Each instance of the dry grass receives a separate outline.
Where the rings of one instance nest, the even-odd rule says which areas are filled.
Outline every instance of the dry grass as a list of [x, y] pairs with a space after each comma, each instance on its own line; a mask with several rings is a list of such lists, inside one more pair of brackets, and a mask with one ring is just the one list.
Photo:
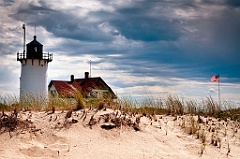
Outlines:
[[27, 119], [25, 120], [21, 120], [23, 119], [18, 118], [18, 112], [15, 108], [14, 110], [11, 114], [11, 112], [5, 113], [3, 110], [2, 113], [0, 115], [0, 134], [7, 132], [8, 132], [11, 139], [12, 135], [11, 132], [17, 131], [22, 132], [23, 130], [30, 131], [35, 132], [33, 131], [38, 131], [38, 130], [31, 120]]
[[[15, 109], [20, 110], [28, 111], [35, 110], [40, 111], [44, 110], [45, 111], [66, 110], [79, 110], [87, 108], [94, 109], [94, 108], [99, 110], [109, 108], [116, 110], [118, 109], [127, 113], [140, 114], [147, 116], [160, 114], [177, 115], [181, 115], [188, 114], [193, 115], [210, 116], [218, 118], [225, 120], [229, 118], [236, 121], [240, 121], [240, 108], [234, 108], [236, 107], [227, 102], [223, 102], [222, 108], [214, 101], [212, 97], [208, 97], [204, 100], [202, 102], [198, 102], [194, 100], [184, 100], [176, 96], [170, 95], [166, 98], [161, 98], [157, 99], [149, 98], [140, 103], [136, 100], [130, 97], [126, 98], [119, 98], [116, 102], [112, 102], [110, 98], [92, 99], [88, 99], [84, 98], [80, 93], [76, 91], [75, 93], [75, 98], [63, 98], [56, 96], [41, 100], [41, 103], [33, 97], [25, 98], [20, 104], [16, 97], [0, 97], [0, 110], [10, 111]], [[190, 131], [195, 131], [194, 129]]]
[[83, 99], [82, 94], [78, 91], [76, 91], [75, 96], [76, 104], [76, 108], [73, 110], [80, 110], [85, 108], [85, 106], [86, 108], [85, 103]]

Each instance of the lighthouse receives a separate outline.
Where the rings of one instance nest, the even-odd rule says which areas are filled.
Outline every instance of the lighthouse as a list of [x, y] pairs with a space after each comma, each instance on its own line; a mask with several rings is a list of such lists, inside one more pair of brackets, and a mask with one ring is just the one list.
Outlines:
[[37, 41], [37, 37], [36, 34], [33, 38], [33, 40], [26, 45], [26, 52], [25, 49], [25, 25], [23, 26], [24, 32], [24, 36], [23, 53], [17, 53], [17, 61], [20, 61], [21, 65], [20, 87], [20, 102], [23, 102], [29, 98], [30, 98], [31, 101], [33, 99], [37, 101], [43, 101], [48, 98], [47, 79], [47, 77], [48, 63], [52, 61], [52, 54], [48, 53], [43, 53], [43, 45]]

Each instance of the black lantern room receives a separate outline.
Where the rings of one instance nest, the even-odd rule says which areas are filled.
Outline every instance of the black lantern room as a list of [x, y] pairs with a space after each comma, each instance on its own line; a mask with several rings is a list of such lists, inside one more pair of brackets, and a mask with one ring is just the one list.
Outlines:
[[36, 36], [34, 36], [34, 40], [27, 44], [27, 53], [26, 51], [27, 55], [27, 59], [42, 59], [43, 57], [43, 45], [36, 40]]
[[35, 35], [34, 38], [31, 42], [26, 45], [26, 54], [24, 50], [23, 53], [18, 53], [17, 56], [17, 60], [22, 62], [22, 60], [30, 59], [34, 59], [45, 60], [49, 62], [53, 61], [52, 60], [52, 54], [48, 53], [43, 53], [43, 45], [36, 40], [37, 37]]

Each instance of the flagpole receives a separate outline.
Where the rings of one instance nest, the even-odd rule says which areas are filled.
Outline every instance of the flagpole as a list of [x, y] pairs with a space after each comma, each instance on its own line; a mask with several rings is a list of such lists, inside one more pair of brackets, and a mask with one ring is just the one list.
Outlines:
[[91, 60], [89, 61], [90, 65], [90, 78], [91, 76], [91, 63], [92, 61]]
[[219, 74], [215, 76], [211, 76], [210, 81], [213, 82], [218, 82], [218, 97], [219, 107], [221, 107], [221, 103], [220, 92], [220, 75]]
[[221, 109], [221, 105], [220, 92], [220, 75], [218, 73], [219, 78], [218, 76], [218, 94], [219, 102], [219, 106]]

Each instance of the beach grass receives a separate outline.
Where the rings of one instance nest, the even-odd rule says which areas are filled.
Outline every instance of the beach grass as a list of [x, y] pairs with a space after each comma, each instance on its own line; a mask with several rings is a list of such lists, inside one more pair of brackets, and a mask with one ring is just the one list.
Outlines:
[[114, 103], [111, 98], [88, 99], [84, 98], [80, 93], [76, 91], [74, 98], [64, 98], [56, 96], [51, 96], [47, 99], [42, 99], [40, 103], [38, 99], [37, 101], [33, 96], [24, 98], [24, 101], [20, 102], [15, 96], [10, 96], [0, 97], [0, 111], [10, 111], [16, 109], [20, 110], [45, 111], [49, 111], [53, 109], [60, 110], [68, 110], [70, 109], [74, 110], [78, 110], [86, 108], [99, 109], [99, 110], [105, 108], [118, 109], [127, 112], [136, 113], [146, 115], [163, 114], [172, 115], [172, 116], [188, 114], [193, 115], [209, 116], [219, 118], [225, 120], [229, 118], [236, 121], [240, 121], [240, 109], [231, 103], [227, 102], [222, 102], [223, 104], [221, 106], [210, 96], [201, 101], [193, 100], [185, 100], [181, 98], [176, 95], [170, 95], [165, 98], [161, 98], [155, 99], [151, 97], [147, 98], [141, 102], [139, 102], [135, 99], [130, 97], [125, 97], [116, 99]]

